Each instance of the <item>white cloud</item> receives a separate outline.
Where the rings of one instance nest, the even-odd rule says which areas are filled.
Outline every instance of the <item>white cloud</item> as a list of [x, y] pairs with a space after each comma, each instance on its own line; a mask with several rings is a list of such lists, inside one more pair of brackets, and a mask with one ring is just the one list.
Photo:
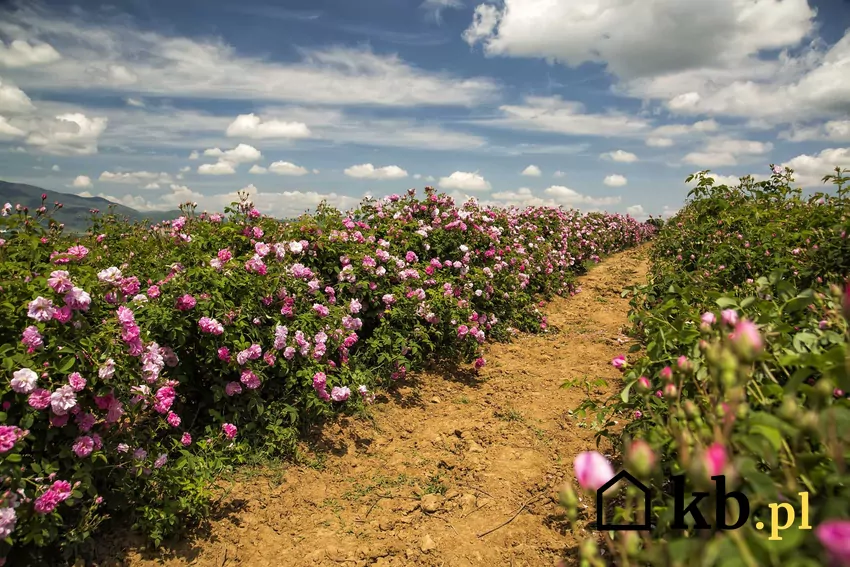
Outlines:
[[669, 147], [673, 145], [674, 141], [670, 138], [648, 137], [645, 142], [647, 146], [652, 147]]
[[91, 179], [87, 176], [83, 175], [79, 175], [73, 180], [72, 186], [76, 188], [88, 188], [93, 186]]
[[558, 97], [526, 97], [523, 105], [504, 105], [499, 107], [503, 117], [476, 121], [475, 124], [500, 128], [532, 130], [574, 135], [609, 137], [634, 135], [649, 130], [650, 123], [642, 118], [615, 111], [603, 113], [586, 113], [583, 103], [572, 101], [566, 101]]
[[262, 158], [262, 153], [256, 148], [250, 145], [240, 143], [234, 148], [224, 151], [217, 147], [208, 149], [204, 151], [203, 155], [210, 157], [217, 157], [221, 162], [225, 162], [229, 164], [236, 165], [253, 162]]
[[26, 135], [26, 131], [23, 130], [9, 123], [6, 117], [0, 115], [0, 140], [9, 139], [17, 137], [21, 137]]
[[171, 183], [171, 177], [168, 173], [162, 172], [158, 173], [145, 171], [127, 172], [117, 172], [103, 171], [99, 177], [99, 181], [122, 184], [129, 184], [140, 185], [149, 182], [154, 182]]
[[822, 179], [826, 174], [833, 174], [834, 167], [850, 168], [850, 148], [831, 148], [822, 150], [819, 154], [813, 155], [804, 154], [797, 156], [782, 164], [794, 170], [793, 176], [796, 182], [805, 187], [823, 186]]
[[279, 175], [294, 176], [300, 176], [308, 174], [310, 172], [305, 168], [289, 162], [282, 161], [278, 161], [273, 163], [268, 167], [268, 171]]
[[521, 173], [522, 175], [527, 176], [538, 177], [542, 175], [542, 173], [539, 167], [535, 165], [528, 165]]
[[203, 164], [199, 166], [197, 172], [203, 175], [228, 175], [237, 173], [234, 167], [230, 162], [220, 161], [213, 164]]
[[59, 165], [53, 165], [51, 168], [52, 171], [57, 171], [57, 173], [61, 169]]
[[559, 170], [554, 172], [553, 177], [554, 177], [558, 178], [563, 177], [566, 175], [565, 172]]
[[[430, 72], [407, 64], [397, 55], [384, 55], [365, 49], [336, 46], [320, 49], [300, 49], [301, 61], [283, 62], [241, 52], [221, 39], [198, 39], [139, 29], [125, 18], [106, 21], [81, 12], [77, 14], [22, 7], [2, 13], [2, 32], [14, 39], [49, 39], [64, 56], [47, 67], [28, 68], [22, 87], [50, 88], [66, 92], [104, 88], [141, 95], [168, 96], [259, 101], [294, 101], [307, 103], [340, 105], [375, 104], [386, 106], [473, 106], [493, 98], [498, 88], [495, 82], [486, 78], [469, 78], [441, 72]], [[137, 79], [133, 84], [116, 82], [114, 67], [123, 67]]]
[[807, 0], [718, 0], [697, 4], [685, 4], [677, 0], [647, 0], [641, 3], [630, 0], [580, 0], [559, 2], [542, 0], [505, 0], [498, 6], [480, 4], [464, 37], [470, 44], [482, 44], [484, 53], [491, 56], [534, 57], [575, 67], [587, 63], [601, 64], [618, 79], [616, 91], [645, 101], [662, 100], [670, 110], [683, 114], [719, 115], [767, 119], [773, 123], [846, 114], [850, 100], [850, 86], [845, 78], [850, 57], [850, 29], [832, 47], [816, 35], [815, 10]]
[[190, 154], [188, 158], [188, 159], [192, 160], [196, 160], [199, 159], [199, 152], [195, 150], [193, 150]]
[[142, 188], [146, 189], [151, 190], [159, 189], [160, 185], [159, 184], [155, 182], [150, 182], [152, 183], [149, 183]]
[[709, 140], [701, 151], [688, 153], [682, 160], [686, 163], [702, 166], [713, 166], [734, 165], [738, 163], [741, 156], [763, 155], [769, 153], [774, 146], [770, 143], [748, 140], [743, 140], [727, 138], [714, 138]]
[[789, 131], [781, 133], [779, 137], [793, 141], [804, 141], [817, 140], [841, 142], [846, 142], [850, 141], [850, 120], [833, 120], [822, 124], [803, 127], [795, 126]]
[[428, 12], [435, 20], [438, 24], [442, 22], [442, 11], [449, 8], [460, 9], [464, 7], [464, 3], [460, 0], [424, 0], [420, 6], [420, 7]]
[[417, 173], [412, 176], [414, 179], [418, 180], [422, 178], [422, 175]]
[[616, 151], [607, 152], [600, 155], [600, 158], [617, 162], [626, 163], [632, 163], [638, 161], [638, 157], [633, 153], [622, 150], [614, 150]]
[[249, 169], [248, 173], [253, 174], [266, 174], [269, 170], [265, 167], [261, 166], [257, 164], [255, 164]]
[[490, 183], [485, 180], [485, 178], [476, 172], [466, 172], [456, 171], [447, 177], [441, 177], [439, 180], [439, 187], [446, 189], [455, 189], [463, 191], [489, 191], [491, 187]]
[[129, 97], [125, 99], [126, 104], [130, 106], [142, 108], [146, 106], [143, 100]]
[[639, 218], [646, 217], [647, 215], [642, 205], [633, 205], [626, 208], [626, 213], [632, 217]]
[[185, 167], [181, 167], [179, 171], [182, 173], [185, 173], [191, 171], [191, 167], [189, 166], [183, 166]]
[[19, 88], [13, 85], [5, 84], [0, 80], [0, 112], [10, 114], [24, 114], [34, 111], [35, 107], [27, 94]]
[[403, 169], [395, 165], [380, 167], [375, 167], [370, 163], [365, 164], [350, 166], [344, 170], [344, 174], [350, 177], [368, 179], [398, 179], [407, 177], [408, 173]]
[[312, 134], [307, 125], [301, 122], [287, 122], [273, 119], [264, 121], [258, 116], [252, 113], [238, 116], [227, 128], [226, 133], [228, 137], [240, 137], [252, 139], [266, 139], [270, 138], [297, 139], [310, 137]]
[[537, 0], [505, 0], [501, 10], [480, 5], [468, 32], [467, 41], [483, 44], [485, 53], [492, 55], [545, 58], [575, 67], [586, 62], [605, 64], [610, 72], [625, 78], [660, 75], [691, 67], [714, 65], [748, 58], [762, 50], [794, 46], [812, 30], [814, 14], [805, 1], [744, 3], [739, 0], [717, 0], [708, 4], [686, 6], [675, 0], [649, 0], [637, 4], [628, 0], [552, 2]]
[[0, 66], [11, 68], [18, 68], [51, 63], [60, 59], [60, 55], [51, 45], [44, 43], [31, 45], [29, 42], [19, 39], [13, 41], [7, 46], [0, 40]]
[[679, 210], [679, 208], [673, 207], [668, 205], [664, 205], [661, 215], [664, 218], [669, 218], [675, 215]]
[[615, 187], [619, 187], [627, 185], [627, 178], [621, 175], [617, 174], [612, 174], [604, 177], [603, 183], [608, 186]]
[[578, 205], [583, 204], [599, 206], [617, 204], [621, 201], [621, 197], [602, 197], [596, 198], [585, 195], [564, 186], [551, 186], [543, 191], [557, 202], [566, 205]]
[[27, 138], [26, 143], [37, 147], [47, 153], [57, 155], [89, 155], [96, 154], [98, 150], [98, 139], [107, 127], [108, 118], [98, 117], [90, 118], [80, 112], [56, 116], [54, 120], [42, 120], [37, 122]]

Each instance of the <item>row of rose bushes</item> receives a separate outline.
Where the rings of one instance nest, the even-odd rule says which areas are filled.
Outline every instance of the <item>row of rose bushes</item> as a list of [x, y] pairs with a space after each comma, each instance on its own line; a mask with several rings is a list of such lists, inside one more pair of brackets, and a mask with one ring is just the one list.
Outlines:
[[51, 218], [48, 204], [33, 212], [8, 204], [3, 210], [4, 239], [0, 243], [0, 356], [6, 378], [0, 386], [0, 482], [0, 555], [47, 562], [46, 548], [57, 546], [74, 555], [107, 516], [129, 518], [156, 542], [208, 513], [212, 486], [221, 471], [253, 455], [277, 455], [291, 451], [299, 431], [333, 412], [355, 410], [373, 401], [375, 388], [394, 383], [435, 358], [483, 367], [482, 343], [547, 328], [546, 319], [538, 309], [540, 300], [574, 292], [573, 277], [602, 256], [644, 242], [655, 228], [625, 216], [549, 208], [493, 209], [470, 202], [459, 205], [428, 187], [423, 199], [413, 192], [367, 201], [346, 214], [322, 204], [315, 213], [286, 224], [261, 214], [246, 198], [221, 214], [197, 213], [193, 204], [182, 206], [183, 217], [155, 226], [132, 225], [94, 210], [92, 230], [84, 237], [69, 239]]
[[[609, 549], [603, 562], [595, 539], [586, 541], [581, 550], [587, 565], [738, 565], [748, 567], [850, 565], [850, 443], [845, 433], [850, 426], [850, 356], [848, 326], [850, 319], [850, 199], [846, 170], [826, 177], [834, 190], [807, 195], [793, 188], [793, 171], [773, 166], [771, 179], [760, 183], [744, 177], [738, 187], [718, 186], [702, 171], [685, 207], [663, 227], [655, 241], [649, 284], [635, 288], [630, 317], [646, 355], [630, 362], [623, 355], [612, 362], [624, 371], [625, 389], [612, 401], [610, 419], [625, 415], [631, 419], [621, 438], [610, 433], [611, 422], [599, 433], [623, 441], [624, 467], [651, 487], [652, 530], [609, 533], [603, 537]], [[580, 489], [593, 491], [613, 476], [612, 465], [603, 456], [587, 452], [575, 462]], [[698, 530], [690, 513], [684, 526], [675, 526], [674, 475], [686, 475], [685, 508], [698, 490], [710, 493], [696, 508], [712, 529]], [[631, 488], [609, 513], [608, 521], [642, 523], [638, 494]], [[711, 477], [725, 475], [725, 492], [740, 491], [749, 500], [749, 521], [738, 520], [742, 505], [732, 496], [717, 505], [718, 487]], [[562, 495], [570, 517], [576, 519], [575, 494], [567, 488]]]

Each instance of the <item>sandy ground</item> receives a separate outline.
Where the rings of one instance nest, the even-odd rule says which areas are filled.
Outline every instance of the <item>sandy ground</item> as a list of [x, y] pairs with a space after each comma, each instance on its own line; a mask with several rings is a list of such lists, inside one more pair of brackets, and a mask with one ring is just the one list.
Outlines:
[[[553, 332], [544, 335], [519, 337], [514, 343], [491, 345], [486, 355], [488, 364], [477, 377], [469, 373], [424, 373], [412, 377], [398, 389], [378, 399], [370, 419], [344, 418], [325, 425], [312, 449], [313, 465], [289, 465], [241, 473], [225, 503], [228, 510], [204, 529], [155, 553], [122, 544], [121, 559], [103, 562], [137, 567], [193, 565], [201, 567], [364, 566], [554, 566], [560, 557], [576, 565], [577, 542], [587, 532], [571, 530], [556, 501], [558, 486], [572, 478], [572, 462], [577, 452], [595, 449], [592, 427], [573, 411], [589, 395], [603, 400], [619, 383], [619, 374], [610, 364], [611, 358], [626, 351], [631, 341], [626, 337], [628, 301], [619, 297], [623, 287], [644, 280], [647, 267], [646, 246], [608, 258], [580, 280], [582, 291], [574, 297], [554, 300], [546, 309]], [[601, 377], [607, 384], [593, 385]]]

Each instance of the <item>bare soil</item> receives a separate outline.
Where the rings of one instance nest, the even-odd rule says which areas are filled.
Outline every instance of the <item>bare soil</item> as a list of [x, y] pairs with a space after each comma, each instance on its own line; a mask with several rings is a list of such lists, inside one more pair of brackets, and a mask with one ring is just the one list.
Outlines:
[[577, 543], [587, 534], [582, 527], [573, 532], [557, 503], [557, 489], [572, 477], [572, 461], [579, 452], [596, 449], [592, 427], [573, 410], [590, 395], [603, 400], [620, 385], [619, 373], [609, 364], [612, 358], [626, 351], [631, 340], [626, 336], [628, 300], [619, 297], [623, 287], [644, 281], [647, 269], [646, 246], [609, 257], [580, 279], [581, 292], [572, 297], [554, 300], [546, 307], [551, 333], [517, 338], [513, 343], [489, 345], [486, 367], [477, 375], [461, 372], [425, 373], [410, 377], [405, 384], [378, 399], [369, 418], [345, 417], [325, 425], [310, 450], [315, 460], [311, 465], [288, 465], [241, 472], [224, 504], [229, 511], [204, 529], [154, 553], [126, 543], [112, 549], [121, 553], [120, 563], [134, 567], [194, 565], [200, 567], [367, 566], [553, 566], [561, 559], [576, 564]]

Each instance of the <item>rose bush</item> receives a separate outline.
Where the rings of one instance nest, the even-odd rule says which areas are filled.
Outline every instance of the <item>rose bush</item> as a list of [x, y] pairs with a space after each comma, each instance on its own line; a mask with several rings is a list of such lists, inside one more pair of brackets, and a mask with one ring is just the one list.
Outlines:
[[434, 358], [483, 367], [482, 345], [487, 339], [506, 340], [518, 332], [540, 332], [547, 322], [538, 309], [540, 300], [574, 292], [573, 277], [604, 255], [641, 243], [654, 233], [654, 227], [625, 216], [546, 208], [492, 209], [470, 202], [459, 205], [428, 187], [423, 200], [410, 193], [365, 202], [346, 214], [323, 205], [314, 213], [286, 223], [262, 215], [245, 198], [222, 213], [197, 213], [193, 204], [183, 205], [181, 218], [154, 226], [133, 225], [93, 210], [92, 231], [78, 239], [65, 236], [45, 205], [33, 213], [10, 204], [3, 208], [0, 248], [0, 350], [5, 378], [0, 385], [0, 476], [3, 492], [0, 507], [1, 554], [47, 562], [46, 546], [60, 546], [68, 556], [110, 515], [129, 519], [156, 542], [208, 512], [212, 487], [222, 471], [254, 454], [289, 454], [300, 428], [332, 413], [372, 403], [375, 388], [390, 385]]
[[[630, 317], [644, 355], [630, 362], [617, 359], [611, 362], [624, 371], [625, 387], [605, 410], [608, 420], [598, 433], [621, 441], [625, 468], [652, 486], [652, 532], [614, 532], [604, 537], [610, 553], [603, 562], [594, 539], [585, 543], [581, 553], [589, 566], [606, 564], [790, 566], [850, 565], [845, 535], [850, 529], [850, 443], [842, 433], [850, 426], [850, 357], [848, 327], [850, 313], [850, 240], [850, 201], [845, 170], [824, 178], [834, 183], [836, 191], [805, 196], [792, 186], [794, 172], [773, 166], [771, 179], [756, 183], [745, 177], [738, 187], [718, 186], [703, 172], [696, 176], [697, 184], [684, 208], [664, 225], [655, 241], [649, 284], [635, 288]], [[686, 506], [695, 490], [710, 492], [698, 508], [711, 526], [718, 526], [713, 475], [726, 475], [726, 491], [739, 490], [750, 500], [750, 521], [731, 531], [675, 529], [672, 474], [686, 477]], [[784, 503], [794, 510], [797, 522], [777, 540], [769, 540], [772, 528], [768, 504]], [[640, 519], [637, 494], [629, 490], [613, 512], [619, 522]], [[588, 472], [587, 459], [575, 465], [578, 479], [598, 477], [601, 465]], [[734, 499], [725, 502], [725, 521], [732, 526], [739, 516]], [[562, 495], [570, 516], [576, 520], [575, 495], [569, 486]], [[622, 434], [612, 434], [614, 418], [630, 420]], [[811, 529], [799, 529], [805, 501]], [[784, 509], [776, 524], [787, 522]]]

